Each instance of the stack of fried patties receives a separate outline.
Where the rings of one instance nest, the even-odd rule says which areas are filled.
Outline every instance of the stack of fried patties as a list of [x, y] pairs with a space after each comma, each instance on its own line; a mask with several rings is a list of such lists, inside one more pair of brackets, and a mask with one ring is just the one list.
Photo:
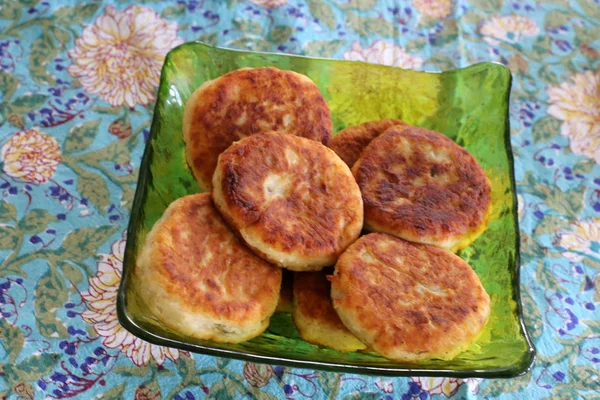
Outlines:
[[183, 129], [187, 162], [203, 193], [187, 196], [172, 203], [148, 235], [136, 269], [139, 292], [153, 315], [173, 330], [192, 337], [236, 344], [262, 334], [276, 310], [291, 312], [301, 337], [308, 342], [342, 351], [373, 350], [392, 360], [410, 362], [433, 358], [451, 359], [470, 345], [480, 333], [489, 315], [489, 297], [471, 267], [452, 252], [467, 246], [486, 228], [490, 210], [490, 183], [472, 155], [440, 133], [408, 125], [398, 120], [381, 120], [346, 128], [332, 138], [332, 124], [329, 109], [317, 86], [305, 75], [272, 68], [239, 69], [201, 85], [186, 102]]

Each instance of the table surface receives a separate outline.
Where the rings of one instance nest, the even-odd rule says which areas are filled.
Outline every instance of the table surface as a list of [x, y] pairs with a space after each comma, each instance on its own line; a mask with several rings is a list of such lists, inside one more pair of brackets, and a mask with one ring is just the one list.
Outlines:
[[[330, 398], [343, 399], [514, 398], [543, 399], [600, 398], [600, 273], [600, 5], [598, 0], [414, 0], [410, 1], [374, 0], [128, 1], [78, 1], [0, 0], [0, 145], [1, 149], [0, 202], [0, 397], [17, 398], [201, 398]], [[433, 378], [381, 378], [268, 366], [186, 353], [151, 345], [129, 334], [118, 324], [115, 306], [123, 255], [126, 228], [145, 140], [148, 136], [156, 87], [165, 53], [177, 44], [196, 39], [220, 46], [358, 60], [420, 70], [448, 70], [491, 59], [509, 65], [514, 77], [510, 110], [522, 240], [521, 287], [526, 323], [539, 355], [530, 373], [516, 379], [496, 380]]]

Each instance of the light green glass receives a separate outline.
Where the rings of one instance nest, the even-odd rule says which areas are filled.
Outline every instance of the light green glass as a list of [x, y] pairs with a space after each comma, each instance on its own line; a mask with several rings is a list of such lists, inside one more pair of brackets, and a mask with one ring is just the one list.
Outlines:
[[[483, 63], [459, 70], [440, 73], [415, 72], [391, 67], [349, 61], [318, 59], [286, 55], [245, 52], [215, 48], [199, 43], [187, 43], [169, 52], [163, 68], [151, 132], [140, 170], [140, 177], [131, 216], [117, 308], [120, 323], [133, 334], [153, 343], [201, 353], [282, 365], [378, 375], [416, 375], [470, 377], [510, 377], [526, 372], [534, 360], [534, 350], [523, 325], [519, 295], [519, 244], [513, 164], [509, 135], [508, 109], [511, 75], [504, 66], [493, 63]], [[469, 349], [451, 361], [431, 360], [413, 364], [393, 362], [370, 352], [343, 353], [310, 344], [300, 339], [289, 314], [274, 315], [267, 331], [253, 340], [239, 344], [222, 344], [190, 338], [171, 331], [151, 316], [138, 299], [133, 287], [136, 256], [149, 230], [170, 203], [179, 197], [199, 191], [185, 161], [181, 127], [184, 104], [193, 91], [202, 83], [239, 68], [273, 66], [305, 74], [316, 82], [329, 104], [336, 132], [353, 124], [386, 118], [397, 118], [413, 124], [442, 132], [470, 151], [484, 168], [492, 183], [493, 214], [487, 231], [471, 246], [458, 254], [474, 268], [491, 298], [491, 315], [482, 335]]]

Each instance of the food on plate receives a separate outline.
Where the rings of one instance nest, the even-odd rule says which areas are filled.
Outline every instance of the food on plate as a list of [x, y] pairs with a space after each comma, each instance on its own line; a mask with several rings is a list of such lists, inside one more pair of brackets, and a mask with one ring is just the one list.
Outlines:
[[293, 272], [283, 269], [282, 272], [282, 281], [280, 293], [279, 301], [276, 308], [276, 313], [291, 313], [293, 309]]
[[213, 80], [205, 82], [191, 96], [185, 106], [183, 121], [183, 134], [187, 162], [201, 189], [211, 190], [211, 181], [216, 164], [218, 155], [234, 142], [247, 136], [261, 132], [274, 130], [311, 139], [328, 145], [332, 131], [332, 123], [328, 106], [315, 83], [306, 76], [295, 72], [269, 68], [243, 68], [223, 75]]
[[294, 277], [293, 293], [294, 305], [292, 316], [301, 337], [307, 342], [345, 352], [363, 350], [367, 347], [355, 337], [342, 323], [332, 305], [330, 294], [330, 284], [324, 271], [315, 272], [295, 272]]
[[347, 165], [330, 149], [318, 142], [301, 137], [273, 132], [252, 135], [237, 142], [220, 155], [213, 179], [213, 197], [215, 204], [227, 222], [257, 254], [276, 265], [295, 271], [319, 270], [326, 266], [333, 265], [340, 253], [358, 237], [363, 225], [363, 206], [360, 191]]
[[243, 342], [261, 334], [267, 327], [278, 302], [281, 282], [281, 269], [263, 260], [251, 251], [231, 232], [214, 207], [210, 194], [197, 194], [183, 197], [171, 203], [159, 221], [153, 226], [137, 259], [136, 273], [138, 293], [152, 314], [168, 327], [183, 334], [198, 338], [231, 343]]
[[395, 119], [383, 119], [385, 120], [373, 121], [364, 123], [348, 127], [342, 130], [332, 137], [329, 147], [336, 152], [345, 163], [351, 168], [359, 158], [361, 153], [372, 140], [380, 135], [385, 131], [393, 126], [407, 126], [403, 121]]
[[[150, 232], [136, 262], [136, 289], [152, 314], [166, 326], [189, 337], [237, 344], [262, 334], [274, 313], [290, 313], [301, 337], [307, 342], [345, 352], [373, 350], [390, 360], [413, 363], [425, 359], [451, 359], [471, 345], [481, 333], [490, 313], [490, 299], [471, 266], [451, 252], [466, 247], [486, 229], [491, 211], [491, 184], [473, 155], [440, 133], [409, 125], [399, 119], [384, 119], [347, 127], [332, 138], [332, 120], [328, 106], [315, 83], [304, 75], [271, 67], [238, 69], [203, 84], [187, 100], [182, 121], [186, 161], [200, 188], [212, 193], [189, 195], [172, 202]], [[362, 230], [373, 232], [359, 238]]]
[[365, 227], [367, 231], [387, 233], [413, 242], [430, 244], [455, 251], [466, 247], [486, 229], [491, 209], [490, 184], [485, 172], [470, 153], [442, 134], [419, 127], [394, 126], [376, 138], [365, 148], [352, 170], [362, 193], [365, 209]]
[[466, 262], [451, 252], [429, 245], [415, 244], [382, 233], [373, 233], [362, 237], [350, 246], [339, 258], [331, 282], [331, 294], [334, 308], [345, 326], [365, 344], [388, 359], [403, 362], [414, 362], [426, 359], [450, 359], [466, 349], [479, 335], [487, 320], [490, 308], [490, 299], [476, 274]]

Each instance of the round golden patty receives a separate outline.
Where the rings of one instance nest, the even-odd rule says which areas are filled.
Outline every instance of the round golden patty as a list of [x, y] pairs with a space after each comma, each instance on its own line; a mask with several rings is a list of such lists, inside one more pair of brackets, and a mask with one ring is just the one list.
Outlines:
[[224, 217], [252, 249], [264, 258], [284, 268], [298, 271], [319, 270], [323, 267], [333, 265], [342, 251], [359, 236], [363, 222], [363, 205], [359, 189], [347, 165], [330, 149], [315, 141], [291, 135], [270, 132], [253, 135], [237, 142], [220, 155], [213, 179], [213, 197], [216, 205]]
[[307, 77], [292, 71], [288, 71], [270, 68], [245, 68], [228, 73], [205, 83], [196, 90], [186, 103], [183, 121], [183, 136], [185, 143], [186, 157], [195, 178], [202, 189], [210, 190], [212, 177], [217, 161], [217, 157], [235, 141], [256, 133], [275, 130], [311, 139], [328, 144], [332, 131], [332, 125], [329, 108], [315, 83]]
[[212, 204], [210, 194], [198, 194], [183, 197], [170, 204], [162, 217], [154, 226], [148, 235], [143, 249], [139, 255], [136, 270], [138, 292], [156, 318], [172, 329], [189, 336], [221, 342], [236, 343], [248, 340], [262, 333], [266, 328], [278, 302], [281, 279], [281, 269], [265, 261], [244, 246], [229, 229]]
[[369, 144], [353, 167], [353, 173], [360, 187], [365, 205], [365, 228], [370, 231], [387, 233], [414, 242], [430, 244], [455, 251], [467, 246], [486, 229], [491, 208], [490, 185], [484, 171], [470, 153], [440, 133], [417, 127], [392, 127]]
[[372, 140], [380, 135], [392, 126], [407, 126], [403, 121], [392, 119], [386, 119], [384, 120], [369, 122], [345, 128], [332, 137], [329, 147], [336, 152], [345, 163], [351, 168], [359, 158], [362, 152]]
[[383, 356], [396, 361], [414, 362], [426, 359], [450, 359], [466, 349], [479, 335], [488, 318], [490, 300], [475, 273], [467, 263], [451, 252], [432, 246], [412, 243], [384, 234], [375, 233], [364, 236], [349, 247], [339, 258], [332, 281], [331, 295], [334, 307], [344, 324], [364, 343]]
[[345, 352], [363, 350], [367, 347], [361, 342], [344, 326], [333, 307], [330, 295], [330, 284], [323, 271], [316, 272], [295, 272], [293, 289], [294, 301], [294, 306], [292, 317], [301, 337], [307, 342]]

